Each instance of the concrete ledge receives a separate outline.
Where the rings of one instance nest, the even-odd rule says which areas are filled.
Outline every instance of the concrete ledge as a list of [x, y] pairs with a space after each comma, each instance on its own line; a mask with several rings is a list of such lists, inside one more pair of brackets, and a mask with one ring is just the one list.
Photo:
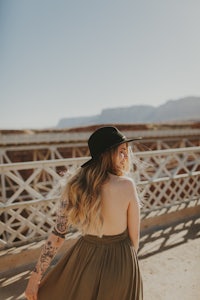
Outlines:
[[[34, 264], [37, 260], [39, 256], [41, 251], [41, 247], [42, 247], [45, 241], [42, 241], [33, 243], [19, 247], [4, 250], [0, 252], [0, 273], [6, 272], [12, 269], [20, 268], [26, 265]], [[194, 219], [200, 216], [200, 204], [199, 206], [191, 207], [164, 214], [157, 216], [146, 218], [141, 221], [141, 235], [145, 234], [146, 232], [150, 232], [158, 230], [161, 228], [169, 227], [171, 225], [180, 223], [184, 221]], [[58, 253], [56, 257], [58, 257], [63, 253], [77, 241], [79, 234], [75, 233], [76, 234], [69, 234], [64, 244]]]
[[141, 233], [154, 230], [157, 230], [161, 228], [167, 227], [173, 224], [188, 220], [193, 219], [200, 216], [200, 205], [192, 207], [188, 207], [183, 209], [153, 217], [148, 218], [144, 218], [141, 222]]

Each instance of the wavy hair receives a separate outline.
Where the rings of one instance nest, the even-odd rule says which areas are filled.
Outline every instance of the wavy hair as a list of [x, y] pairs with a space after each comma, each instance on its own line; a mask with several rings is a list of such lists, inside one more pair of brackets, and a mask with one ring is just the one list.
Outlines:
[[[76, 228], [82, 232], [82, 234], [86, 234], [92, 230], [94, 230], [97, 234], [97, 235], [102, 236], [102, 231], [103, 219], [101, 211], [101, 188], [103, 184], [107, 181], [109, 173], [112, 173], [119, 176], [123, 175], [123, 171], [117, 168], [116, 165], [115, 160], [118, 147], [115, 147], [103, 153], [93, 164], [83, 168], [79, 168], [75, 174], [68, 180], [67, 185], [63, 193], [62, 198], [68, 199], [67, 204], [67, 213], [68, 225]], [[130, 159], [128, 159], [129, 164]]]

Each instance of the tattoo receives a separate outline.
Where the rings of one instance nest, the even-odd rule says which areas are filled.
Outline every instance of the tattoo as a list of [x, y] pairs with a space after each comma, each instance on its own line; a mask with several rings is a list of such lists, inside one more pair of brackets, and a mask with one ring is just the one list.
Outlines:
[[42, 277], [49, 266], [59, 247], [62, 242], [61, 239], [65, 239], [65, 235], [67, 232], [68, 225], [67, 224], [67, 210], [68, 202], [65, 198], [65, 200], [62, 199], [57, 213], [57, 218], [55, 226], [52, 232], [54, 234], [54, 238], [51, 240], [52, 239], [47, 240], [47, 241], [43, 248], [38, 262], [36, 266], [33, 271], [34, 272], [38, 274], [38, 275]]
[[[39, 260], [38, 265], [40, 266], [41, 274], [42, 275], [43, 275], [57, 251], [58, 247], [54, 246], [53, 246], [51, 241], [47, 241], [47, 243], [45, 244]], [[37, 274], [38, 272], [38, 267], [36, 266]]]
[[54, 227], [53, 231], [52, 232], [54, 235], [63, 239], [65, 238], [65, 234], [63, 234], [57, 231], [58, 230]]
[[57, 230], [63, 234], [67, 231], [67, 227], [66, 218], [65, 216], [58, 216], [56, 226]]
[[56, 224], [54, 229], [57, 236], [58, 234], [58, 237], [60, 233], [60, 235], [63, 235], [59, 237], [62, 237], [67, 233], [67, 208], [68, 202], [65, 200], [61, 200], [60, 206], [58, 211], [57, 213], [57, 217]]

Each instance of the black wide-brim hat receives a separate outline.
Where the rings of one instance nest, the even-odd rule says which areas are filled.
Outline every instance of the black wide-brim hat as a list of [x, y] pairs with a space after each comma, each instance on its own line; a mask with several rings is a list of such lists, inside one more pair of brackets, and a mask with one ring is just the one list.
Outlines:
[[128, 139], [115, 127], [110, 126], [106, 126], [98, 129], [89, 137], [88, 142], [88, 146], [90, 151], [91, 159], [84, 163], [81, 167], [85, 167], [90, 165], [94, 163], [99, 157], [101, 154], [110, 149], [124, 143], [131, 142], [135, 140], [139, 140], [142, 138], [140, 137], [129, 139]]

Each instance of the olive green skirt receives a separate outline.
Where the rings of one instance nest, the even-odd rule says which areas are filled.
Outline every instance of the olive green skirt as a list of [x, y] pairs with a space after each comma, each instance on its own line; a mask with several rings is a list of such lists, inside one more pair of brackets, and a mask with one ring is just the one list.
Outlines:
[[67, 252], [64, 256], [50, 272], [46, 276], [41, 283], [38, 295], [39, 300], [143, 300], [142, 281], [137, 256], [131, 244], [127, 231], [117, 235], [99, 237], [91, 235], [82, 236]]

